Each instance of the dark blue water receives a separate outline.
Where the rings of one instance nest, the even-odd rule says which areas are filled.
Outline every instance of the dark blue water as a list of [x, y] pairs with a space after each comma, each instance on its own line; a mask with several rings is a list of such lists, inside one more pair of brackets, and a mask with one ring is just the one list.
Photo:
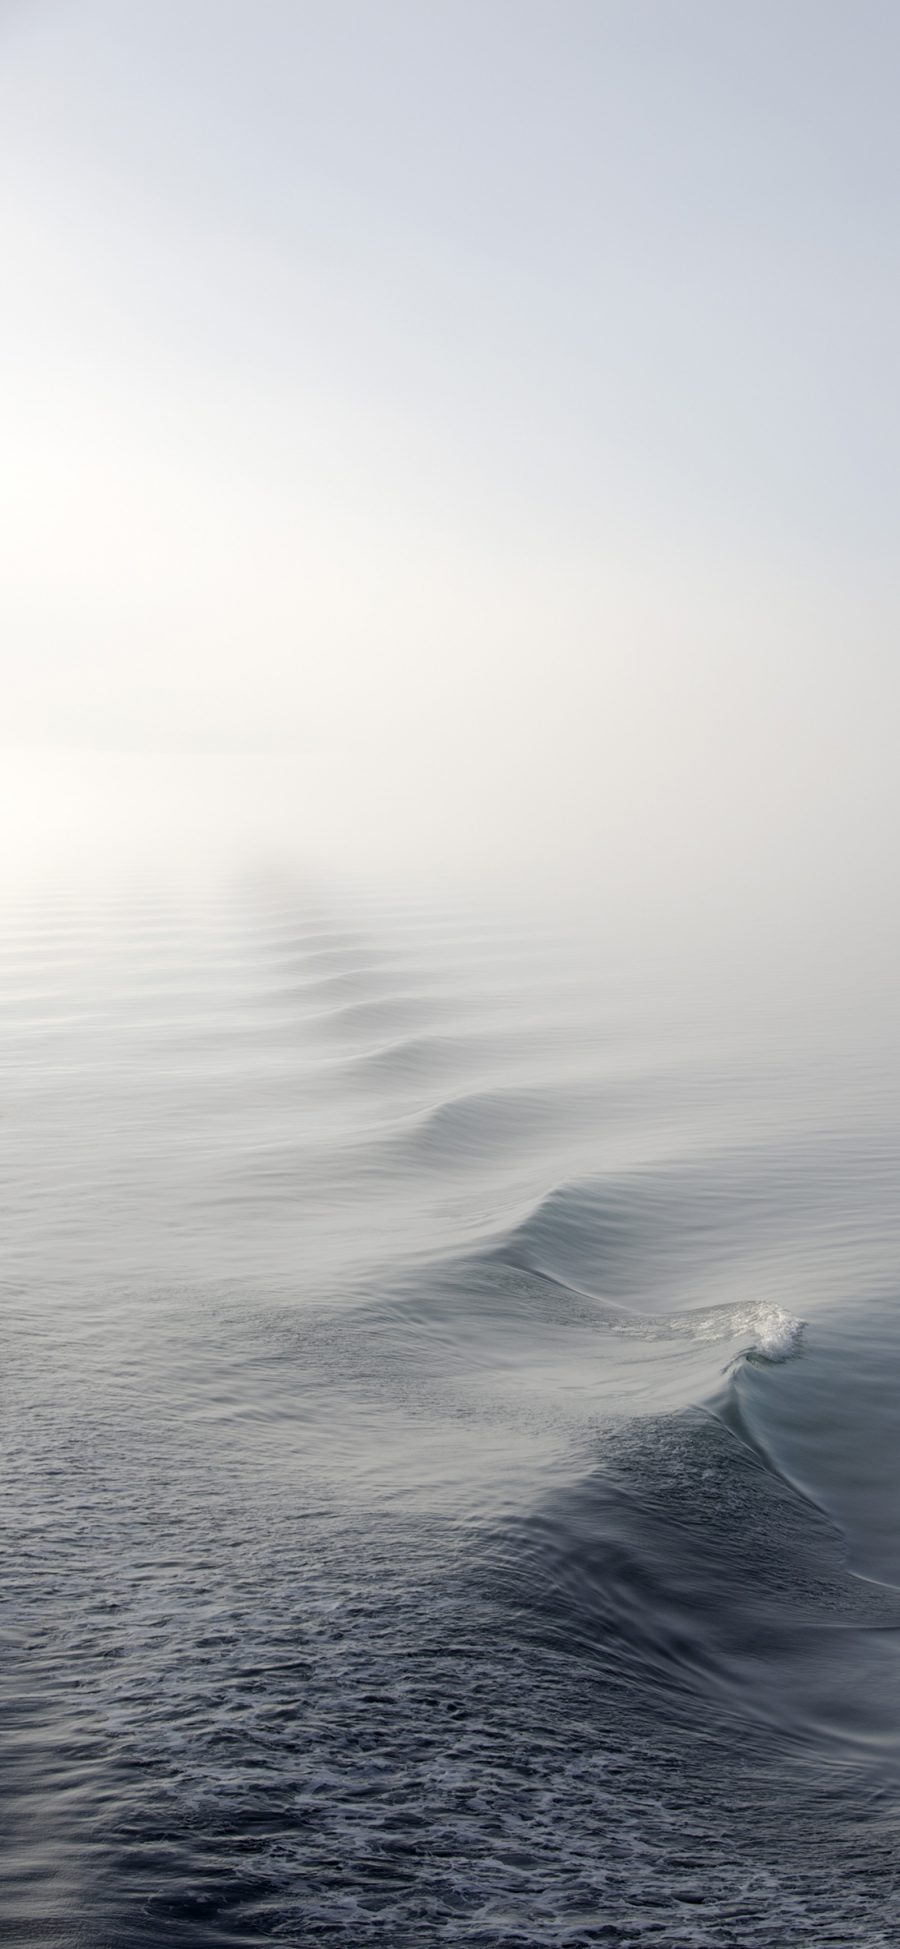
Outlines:
[[440, 904], [245, 888], [216, 898], [133, 891], [128, 898], [13, 902], [2, 930], [3, 1133], [0, 1924], [9, 1943], [127, 1949], [153, 1945], [639, 1945], [748, 1949], [896, 1942], [900, 1734], [900, 1130], [896, 1074], [877, 1036], [851, 1043], [829, 1027], [803, 1038], [727, 1005], [675, 1007], [657, 970], [628, 971], [548, 929]]

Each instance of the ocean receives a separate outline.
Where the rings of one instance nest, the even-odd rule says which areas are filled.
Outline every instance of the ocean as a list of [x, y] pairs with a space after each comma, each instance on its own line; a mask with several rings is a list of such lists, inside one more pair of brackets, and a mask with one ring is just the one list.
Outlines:
[[136, 878], [126, 891], [21, 893], [7, 903], [0, 938], [3, 1085], [0, 1935], [30, 1949], [288, 1944], [381, 1949], [638, 1949], [886, 1949], [897, 1941], [900, 1798], [900, 1066], [876, 1024], [752, 1006], [715, 981], [674, 992], [661, 962], [441, 887], [409, 894], [249, 877], [212, 891]]

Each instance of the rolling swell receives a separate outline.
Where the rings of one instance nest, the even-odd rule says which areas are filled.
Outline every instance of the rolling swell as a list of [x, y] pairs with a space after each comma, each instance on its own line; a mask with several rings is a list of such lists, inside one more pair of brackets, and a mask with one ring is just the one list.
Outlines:
[[515, 1945], [762, 1949], [893, 1942], [898, 1795], [897, 1595], [888, 1547], [896, 1504], [891, 1383], [898, 1351], [893, 1294], [895, 1133], [860, 1091], [853, 1137], [836, 1143], [795, 1075], [765, 1102], [720, 1087], [720, 1052], [647, 1064], [662, 1032], [639, 1020], [611, 1038], [602, 1002], [564, 996], [543, 940], [407, 910], [343, 914], [297, 903], [177, 913], [137, 900], [103, 952], [101, 923], [76, 914], [72, 938], [94, 942], [76, 978], [63, 927], [17, 921], [10, 1020], [29, 1023], [7, 1097], [17, 1122], [5, 1209], [3, 1615], [0, 1917], [11, 1940], [146, 1949], [155, 1944]]

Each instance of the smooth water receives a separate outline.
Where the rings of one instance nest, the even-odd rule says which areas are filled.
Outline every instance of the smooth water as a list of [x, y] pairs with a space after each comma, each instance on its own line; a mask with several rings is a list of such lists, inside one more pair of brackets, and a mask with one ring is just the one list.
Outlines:
[[128, 900], [11, 903], [0, 942], [3, 1124], [0, 1926], [9, 1943], [127, 1949], [162, 1944], [443, 1945], [885, 1946], [896, 1941], [900, 1731], [900, 1123], [895, 1076], [876, 1035], [849, 1048], [835, 1030], [802, 1040], [725, 1009], [674, 1008], [652, 968], [638, 977], [540, 926], [430, 903], [247, 888], [214, 898], [133, 891]]

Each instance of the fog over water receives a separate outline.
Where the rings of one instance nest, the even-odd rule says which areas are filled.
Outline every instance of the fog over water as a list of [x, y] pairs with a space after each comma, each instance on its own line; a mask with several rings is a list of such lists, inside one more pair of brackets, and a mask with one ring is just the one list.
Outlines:
[[0, 1935], [34, 1949], [155, 1949], [156, 1944], [588, 1949], [890, 1949], [900, 1893], [900, 1505], [898, 1495], [900, 1056], [897, 1030], [896, 261], [898, 15], [886, 4], [569, 0], [565, 4], [82, 0], [0, 10], [3, 734], [0, 774], [0, 1447]]

